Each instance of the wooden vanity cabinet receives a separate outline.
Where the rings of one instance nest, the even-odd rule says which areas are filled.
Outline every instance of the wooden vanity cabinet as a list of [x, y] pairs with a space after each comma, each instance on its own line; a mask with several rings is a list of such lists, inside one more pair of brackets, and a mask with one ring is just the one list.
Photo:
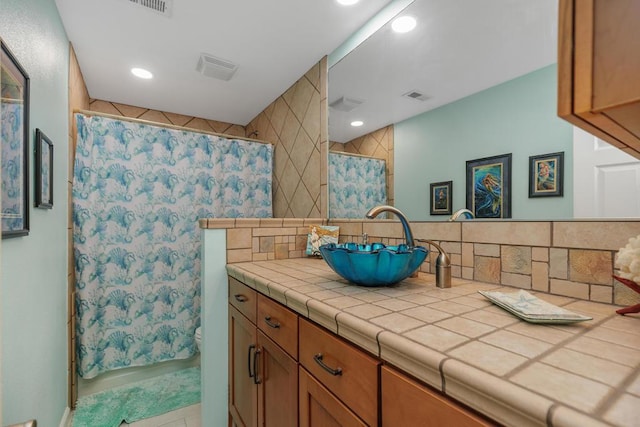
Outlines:
[[[370, 426], [378, 426], [379, 400], [378, 402], [379, 377], [378, 372], [380, 361], [322, 328], [301, 317], [299, 324], [299, 354], [301, 383], [300, 388], [300, 413], [301, 425], [326, 425], [316, 419], [325, 417], [325, 413], [332, 414], [341, 407], [335, 405], [336, 400], [343, 402], [346, 408]], [[343, 419], [352, 420], [346, 425], [359, 425], [356, 419], [341, 411]], [[306, 378], [310, 373], [313, 378]], [[342, 425], [341, 423], [329, 425]]]
[[274, 427], [294, 427], [298, 425], [298, 374], [297, 351], [298, 321], [296, 314], [272, 300], [260, 294], [233, 278], [229, 278], [229, 400], [230, 425], [249, 427], [259, 426]]
[[636, 0], [559, 0], [558, 87], [558, 116], [640, 159], [640, 73], [640, 2]]
[[451, 426], [462, 427], [483, 427], [496, 426], [439, 393], [434, 391], [394, 369], [384, 365], [381, 369], [381, 410], [383, 427], [401, 427], [410, 426], [433, 427]]

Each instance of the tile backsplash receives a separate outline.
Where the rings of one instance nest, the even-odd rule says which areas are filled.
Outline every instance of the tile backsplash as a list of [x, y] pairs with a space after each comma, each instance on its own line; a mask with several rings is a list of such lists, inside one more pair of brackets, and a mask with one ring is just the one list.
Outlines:
[[[628, 305], [640, 303], [640, 296], [613, 279], [615, 255], [620, 248], [626, 245], [629, 238], [640, 235], [640, 221], [541, 221], [537, 222], [517, 221], [468, 221], [464, 222], [411, 222], [414, 238], [435, 240], [449, 253], [452, 263], [452, 277], [498, 284], [598, 302]], [[386, 244], [397, 244], [405, 240], [401, 224], [394, 220], [330, 220], [319, 218], [293, 219], [205, 219], [200, 222], [202, 228], [223, 228], [227, 230], [227, 262], [231, 263], [304, 257], [309, 224], [340, 225], [340, 242], [355, 241], [360, 243], [365, 232], [370, 242], [380, 241]], [[420, 268], [421, 272], [434, 273], [435, 249]]]

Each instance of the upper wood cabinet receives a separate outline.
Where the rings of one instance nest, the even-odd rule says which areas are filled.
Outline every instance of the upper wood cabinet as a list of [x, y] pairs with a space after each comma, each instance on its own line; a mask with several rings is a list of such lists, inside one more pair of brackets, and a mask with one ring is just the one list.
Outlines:
[[562, 118], [639, 159], [640, 156], [640, 0], [559, 0], [558, 86], [558, 115]]

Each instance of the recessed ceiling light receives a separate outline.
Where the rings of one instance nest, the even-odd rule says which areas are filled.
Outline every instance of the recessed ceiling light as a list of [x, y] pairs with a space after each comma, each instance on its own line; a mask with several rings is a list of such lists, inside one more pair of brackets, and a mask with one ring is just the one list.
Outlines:
[[416, 19], [410, 16], [403, 16], [396, 19], [392, 22], [392, 29], [396, 32], [400, 33], [404, 33], [408, 32], [412, 30], [416, 27]]
[[363, 121], [358, 120], [350, 122], [351, 126], [355, 127], [359, 127], [363, 125], [364, 123]]
[[151, 79], [154, 75], [149, 71], [145, 69], [139, 68], [133, 68], [132, 67], [131, 72], [134, 76], [144, 79]]
[[352, 5], [357, 3], [360, 0], [335, 0], [340, 4], [346, 6]]

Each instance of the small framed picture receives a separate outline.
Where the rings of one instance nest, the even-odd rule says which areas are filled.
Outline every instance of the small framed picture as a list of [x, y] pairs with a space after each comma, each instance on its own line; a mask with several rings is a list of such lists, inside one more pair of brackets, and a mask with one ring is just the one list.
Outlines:
[[511, 169], [512, 153], [466, 161], [466, 194], [467, 208], [472, 211], [476, 218], [511, 218]]
[[548, 154], [532, 156], [529, 157], [529, 198], [540, 197], [563, 197], [564, 154], [564, 152], [557, 152]]
[[451, 215], [452, 211], [452, 181], [446, 181], [444, 182], [430, 183], [430, 215]]
[[53, 143], [40, 129], [36, 129], [35, 154], [35, 169], [36, 173], [35, 180], [35, 208], [51, 209], [53, 206]]

